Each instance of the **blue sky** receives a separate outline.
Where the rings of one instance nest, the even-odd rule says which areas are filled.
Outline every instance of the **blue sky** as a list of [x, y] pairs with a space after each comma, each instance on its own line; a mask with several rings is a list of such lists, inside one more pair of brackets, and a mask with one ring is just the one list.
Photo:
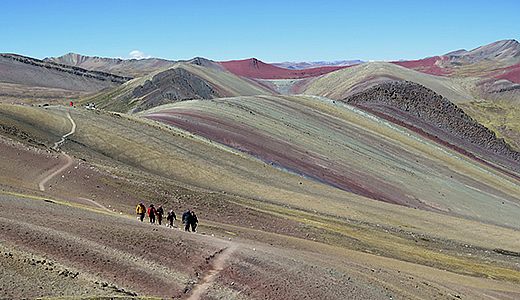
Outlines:
[[520, 39], [520, 1], [373, 1], [369, 0], [361, 1], [195, 1], [132, 1], [47, 1], [1, 0], [0, 5], [0, 53], [14, 53], [35, 58], [56, 57], [71, 52], [89, 56], [130, 58], [135, 57], [155, 57], [174, 60], [189, 59], [198, 56], [218, 61], [234, 60], [255, 57], [266, 62], [336, 60], [380, 60], [419, 59], [462, 49], [471, 49], [504, 39]]

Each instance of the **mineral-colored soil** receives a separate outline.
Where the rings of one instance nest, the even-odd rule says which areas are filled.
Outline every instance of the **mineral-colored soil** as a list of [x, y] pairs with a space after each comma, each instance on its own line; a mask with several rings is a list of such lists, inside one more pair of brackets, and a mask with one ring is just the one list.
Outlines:
[[[518, 232], [506, 228], [368, 199], [300, 178], [297, 184], [300, 190], [281, 192], [279, 187], [290, 183], [296, 176], [273, 169], [268, 173], [258, 170], [255, 176], [244, 169], [260, 164], [215, 146], [213, 153], [202, 154], [209, 143], [195, 137], [120, 115], [72, 108], [45, 108], [27, 109], [2, 106], [0, 154], [0, 297], [12, 299], [24, 298], [79, 299], [121, 298], [144, 299], [148, 297], [168, 299], [506, 299], [520, 298], [518, 259]], [[190, 208], [197, 212], [200, 221], [197, 233], [183, 232], [179, 219], [173, 229], [136, 220], [135, 207], [138, 202], [159, 204], [176, 212], [178, 219], [185, 209]], [[219, 182], [222, 190], [211, 189], [213, 183], [202, 186], [203, 171], [189, 166], [203, 161], [210, 169], [217, 168], [210, 163], [234, 154], [233, 171], [247, 178], [237, 178], [238, 182], [251, 182], [251, 195], [267, 195], [250, 197], [227, 191], [239, 191], [224, 175]], [[153, 149], [167, 149], [179, 168], [193, 176], [192, 185], [164, 175], [159, 162], [166, 162]], [[264, 186], [258, 174], [269, 174], [280, 182]], [[143, 143], [138, 147], [141, 132], [155, 148]], [[68, 135], [66, 142], [52, 149], [63, 135]], [[149, 160], [155, 161], [157, 172], [147, 168]], [[190, 156], [178, 150], [191, 144]], [[98, 138], [104, 137], [105, 148], [98, 148]], [[181, 157], [198, 157], [198, 161], [184, 161]], [[269, 200], [268, 193], [281, 196], [278, 200]], [[68, 113], [77, 126], [73, 132]], [[305, 192], [306, 185], [313, 186], [312, 192]], [[344, 202], [338, 201], [340, 195], [344, 195]]]
[[259, 61], [258, 59], [252, 58], [253, 59], [219, 62], [221, 66], [230, 72], [237, 75], [250, 78], [265, 79], [293, 79], [310, 78], [315, 77], [335, 71], [346, 67], [348, 66], [325, 66], [312, 68], [308, 69], [294, 70], [279, 67]]

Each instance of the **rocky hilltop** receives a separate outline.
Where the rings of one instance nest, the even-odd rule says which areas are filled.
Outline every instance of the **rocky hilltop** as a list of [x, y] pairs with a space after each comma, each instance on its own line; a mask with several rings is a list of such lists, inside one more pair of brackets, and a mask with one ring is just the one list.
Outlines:
[[208, 85], [205, 81], [183, 69], [179, 68], [172, 68], [157, 74], [143, 84], [136, 87], [130, 97], [142, 99], [142, 104], [133, 112], [149, 109], [163, 104], [190, 99], [210, 99], [219, 97], [218, 93]]
[[228, 71], [236, 75], [246, 77], [260, 79], [296, 79], [311, 78], [327, 74], [349, 66], [326, 66], [316, 67], [298, 70], [287, 69], [263, 62], [255, 58], [250, 58], [250, 59], [219, 62], [220, 65]]
[[477, 122], [452, 102], [431, 90], [421, 85], [408, 81], [383, 83], [344, 99], [345, 102], [369, 109], [380, 114], [394, 118], [405, 124], [412, 126], [430, 134], [434, 137], [442, 139], [459, 146], [474, 154], [482, 153], [484, 151], [494, 153], [520, 163], [520, 153], [514, 150], [501, 138], [497, 138], [494, 132]]

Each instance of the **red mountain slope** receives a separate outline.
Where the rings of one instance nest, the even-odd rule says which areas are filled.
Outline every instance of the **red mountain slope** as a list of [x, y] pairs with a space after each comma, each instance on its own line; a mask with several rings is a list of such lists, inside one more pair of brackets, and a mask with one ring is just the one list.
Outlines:
[[456, 51], [440, 56], [431, 57], [420, 60], [392, 62], [395, 64], [424, 73], [440, 76], [459, 77], [479, 77], [486, 78], [505, 79], [520, 84], [520, 44], [515, 40], [504, 40], [474, 49], [470, 51], [462, 50]]
[[520, 84], [520, 63], [514, 65], [503, 69], [506, 73], [503, 74], [495, 77], [495, 78], [500, 79], [505, 79]]
[[440, 66], [445, 59], [441, 56], [436, 56], [420, 60], [402, 61], [397, 62], [393, 62], [394, 64], [408, 68], [417, 71], [428, 74], [440, 76], [446, 76], [452, 73], [445, 68], [441, 68]]
[[348, 66], [340, 66], [322, 67], [300, 70], [294, 70], [277, 67], [263, 62], [252, 57], [251, 59], [219, 62], [220, 65], [233, 74], [245, 77], [261, 79], [296, 79], [320, 76], [346, 67]]

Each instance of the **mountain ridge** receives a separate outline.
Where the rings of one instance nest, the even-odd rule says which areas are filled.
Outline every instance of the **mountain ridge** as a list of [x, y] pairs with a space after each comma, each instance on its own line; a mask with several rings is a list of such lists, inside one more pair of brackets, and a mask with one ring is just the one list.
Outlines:
[[454, 77], [472, 77], [491, 78], [506, 79], [516, 83], [520, 84], [519, 66], [520, 60], [520, 43], [514, 39], [498, 41], [484, 46], [478, 47], [469, 51], [463, 50], [458, 50], [442, 55], [430, 57], [419, 60], [401, 61], [392, 63], [425, 73], [439, 76]]
[[[53, 62], [49, 62], [14, 54], [0, 54], [0, 58], [2, 58], [4, 65], [10, 62], [8, 61], [24, 64], [30, 66], [41, 67], [46, 69], [80, 76], [94, 79], [102, 81], [111, 81], [115, 83], [122, 83], [128, 81], [131, 77], [120, 76], [105, 72], [92, 70], [88, 70], [64, 64], [57, 63]], [[0, 80], [4, 81], [9, 78], [12, 78], [12, 74], [5, 74]]]

